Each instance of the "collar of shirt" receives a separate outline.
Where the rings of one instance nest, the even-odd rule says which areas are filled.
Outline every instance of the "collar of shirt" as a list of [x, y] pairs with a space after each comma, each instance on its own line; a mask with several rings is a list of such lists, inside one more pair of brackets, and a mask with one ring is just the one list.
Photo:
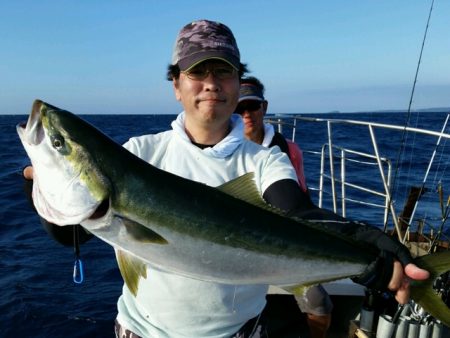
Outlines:
[[[230, 120], [231, 126], [231, 130], [229, 134], [217, 144], [213, 146], [202, 149], [205, 153], [213, 157], [222, 158], [230, 156], [244, 140], [244, 126], [241, 118], [238, 114], [233, 114]], [[172, 128], [181, 138], [187, 142], [192, 143], [185, 131], [184, 126], [185, 113], [184, 111], [177, 116], [177, 118], [171, 124]]]

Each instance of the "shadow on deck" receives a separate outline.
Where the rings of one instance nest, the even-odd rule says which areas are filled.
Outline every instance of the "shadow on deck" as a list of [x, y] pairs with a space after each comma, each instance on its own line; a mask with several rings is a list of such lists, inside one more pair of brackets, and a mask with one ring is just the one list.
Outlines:
[[[267, 295], [267, 305], [263, 313], [267, 317], [270, 338], [310, 338], [308, 327], [306, 320], [306, 315], [300, 311], [293, 295]], [[349, 337], [349, 333], [350, 321], [356, 317], [361, 309], [362, 297], [342, 296], [331, 296], [333, 303], [332, 322], [326, 338], [345, 338]]]

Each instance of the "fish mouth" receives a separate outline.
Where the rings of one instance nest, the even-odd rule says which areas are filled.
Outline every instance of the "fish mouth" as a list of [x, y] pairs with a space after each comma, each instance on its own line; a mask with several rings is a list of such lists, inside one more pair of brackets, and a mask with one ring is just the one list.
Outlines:
[[27, 122], [19, 123], [17, 126], [17, 131], [22, 142], [26, 143], [30, 145], [38, 145], [44, 140], [45, 136], [44, 129], [42, 123], [42, 107], [44, 103], [40, 100], [36, 100], [33, 104], [31, 112]]
[[99, 219], [105, 216], [107, 213], [110, 207], [110, 203], [109, 199], [104, 199], [98, 206], [92, 214], [88, 219], [90, 220], [94, 220]]

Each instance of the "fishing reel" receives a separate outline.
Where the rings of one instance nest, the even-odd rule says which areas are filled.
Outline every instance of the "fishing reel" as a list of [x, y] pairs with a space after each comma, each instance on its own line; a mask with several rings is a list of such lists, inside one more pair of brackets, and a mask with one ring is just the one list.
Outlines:
[[433, 285], [433, 290], [440, 296], [443, 301], [447, 306], [448, 307], [450, 307], [450, 271], [447, 271], [434, 280]]

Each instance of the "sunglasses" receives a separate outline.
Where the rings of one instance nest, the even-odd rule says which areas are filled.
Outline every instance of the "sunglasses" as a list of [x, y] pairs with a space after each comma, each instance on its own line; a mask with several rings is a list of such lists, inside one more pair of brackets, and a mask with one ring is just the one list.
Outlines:
[[261, 108], [262, 101], [245, 101], [243, 102], [238, 104], [238, 105], [235, 111], [236, 114], [240, 114], [240, 115], [244, 114], [245, 111], [250, 112], [256, 111], [257, 110]]
[[186, 75], [190, 79], [196, 81], [201, 81], [207, 78], [210, 73], [216, 78], [222, 80], [226, 80], [234, 78], [238, 72], [232, 66], [224, 63], [216, 64], [201, 63], [190, 70], [181, 72]]

